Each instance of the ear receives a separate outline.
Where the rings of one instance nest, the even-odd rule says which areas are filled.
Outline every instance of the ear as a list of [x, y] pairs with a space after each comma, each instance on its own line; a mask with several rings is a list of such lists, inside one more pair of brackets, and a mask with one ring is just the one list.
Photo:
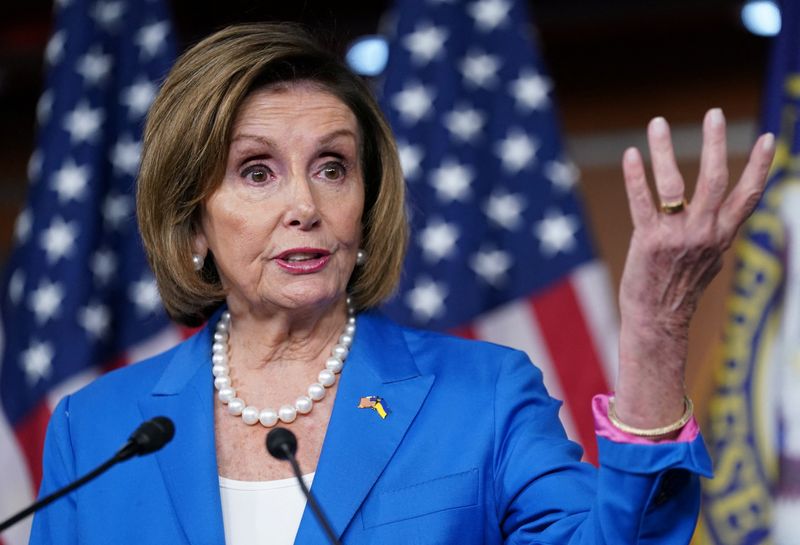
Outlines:
[[193, 253], [199, 255], [204, 258], [208, 255], [208, 243], [205, 235], [201, 226], [198, 223], [195, 227], [195, 233], [192, 242], [192, 249]]

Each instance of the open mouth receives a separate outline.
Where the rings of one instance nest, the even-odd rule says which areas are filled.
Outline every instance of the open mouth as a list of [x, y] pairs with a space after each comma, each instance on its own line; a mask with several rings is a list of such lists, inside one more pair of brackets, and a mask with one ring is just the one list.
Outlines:
[[312, 253], [293, 253], [281, 258], [282, 259], [288, 262], [300, 262], [312, 260], [319, 259], [325, 255], [321, 252], [316, 252]]
[[330, 259], [332, 254], [328, 251], [324, 249], [312, 248], [295, 248], [281, 253], [276, 258], [276, 263], [282, 268], [288, 272], [295, 274], [303, 274], [316, 272], [324, 268]]

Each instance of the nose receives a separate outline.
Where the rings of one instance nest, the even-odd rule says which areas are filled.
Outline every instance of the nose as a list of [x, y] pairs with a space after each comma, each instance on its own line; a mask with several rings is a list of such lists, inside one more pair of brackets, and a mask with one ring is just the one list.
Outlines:
[[319, 209], [316, 202], [316, 197], [310, 182], [308, 180], [296, 179], [291, 184], [291, 189], [288, 193], [288, 200], [284, 216], [284, 224], [288, 227], [299, 228], [303, 230], [311, 229], [319, 223], [320, 219]]

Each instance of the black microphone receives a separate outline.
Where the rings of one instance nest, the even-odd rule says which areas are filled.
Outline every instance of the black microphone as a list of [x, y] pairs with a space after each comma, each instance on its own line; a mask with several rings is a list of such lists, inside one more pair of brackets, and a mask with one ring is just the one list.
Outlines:
[[297, 449], [297, 440], [295, 434], [286, 428], [275, 428], [268, 433], [266, 439], [266, 446], [269, 453], [278, 460], [288, 460], [303, 492], [315, 516], [323, 528], [330, 542], [335, 545], [342, 545], [336, 536], [323, 512], [303, 480], [300, 468], [295, 456]]
[[114, 456], [92, 471], [68, 485], [45, 497], [4, 521], [0, 525], [1, 532], [33, 513], [97, 477], [119, 462], [127, 460], [136, 455], [143, 455], [159, 450], [174, 437], [174, 424], [168, 417], [158, 416], [141, 424], [131, 435], [125, 445], [117, 451]]

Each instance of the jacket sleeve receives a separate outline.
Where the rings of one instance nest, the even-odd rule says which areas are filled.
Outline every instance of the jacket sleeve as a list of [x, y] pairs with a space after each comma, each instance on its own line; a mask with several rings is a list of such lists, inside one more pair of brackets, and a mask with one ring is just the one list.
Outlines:
[[690, 543], [699, 508], [700, 492], [698, 475], [711, 476], [710, 460], [699, 434], [693, 441], [650, 444], [618, 443], [598, 436], [600, 468], [580, 462], [581, 448], [567, 439], [557, 415], [561, 403], [549, 397], [544, 387], [540, 371], [522, 353], [514, 352], [499, 367], [494, 400], [495, 433], [493, 462], [497, 516], [507, 544], [571, 545], [670, 544]]
[[[43, 497], [67, 485], [79, 477], [75, 473], [75, 468], [69, 424], [69, 405], [70, 399], [67, 395], [58, 404], [50, 420], [47, 431], [43, 457], [43, 474], [39, 497]], [[41, 509], [34, 517], [29, 545], [65, 545], [78, 543], [76, 508], [74, 491]]]

